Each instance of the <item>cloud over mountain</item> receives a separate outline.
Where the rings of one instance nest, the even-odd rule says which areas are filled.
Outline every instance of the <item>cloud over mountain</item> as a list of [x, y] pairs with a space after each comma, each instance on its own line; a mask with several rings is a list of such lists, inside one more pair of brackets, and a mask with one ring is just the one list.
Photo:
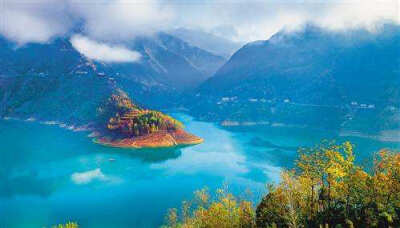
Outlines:
[[29, 42], [45, 42], [52, 37], [64, 34], [79, 26], [88, 37], [97, 40], [127, 40], [139, 35], [150, 35], [158, 31], [182, 27], [205, 30], [235, 41], [250, 41], [268, 38], [282, 28], [295, 29], [304, 24], [310, 22], [331, 29], [343, 29], [359, 27], [366, 27], [373, 31], [377, 29], [377, 22], [399, 22], [398, 0], [330, 0], [326, 1], [304, 0], [213, 0], [111, 0], [107, 1], [103, 0], [22, 0], [18, 1], [8, 0], [3, 0], [3, 5], [0, 9], [1, 20], [0, 33], [9, 39], [22, 44]]
[[173, 15], [168, 5], [163, 5], [157, 0], [124, 0], [98, 1], [85, 0], [81, 1], [70, 1], [69, 5], [72, 12], [79, 17], [83, 21], [85, 32], [92, 37], [102, 40], [106, 39], [115, 39], [119, 40], [130, 39], [138, 35], [148, 35], [163, 29], [167, 27], [171, 21]]
[[75, 49], [88, 58], [94, 60], [106, 62], [134, 62], [139, 61], [141, 55], [138, 52], [130, 50], [122, 46], [114, 46], [108, 45], [104, 43], [100, 43], [83, 36], [79, 35], [74, 35], [71, 39], [71, 43]]
[[23, 1], [3, 0], [0, 9], [0, 34], [7, 38], [20, 44], [31, 42], [36, 42], [43, 43], [54, 36], [63, 34], [69, 30], [72, 26], [72, 22], [69, 18], [69, 13], [66, 9], [66, 1], [43, 0]]

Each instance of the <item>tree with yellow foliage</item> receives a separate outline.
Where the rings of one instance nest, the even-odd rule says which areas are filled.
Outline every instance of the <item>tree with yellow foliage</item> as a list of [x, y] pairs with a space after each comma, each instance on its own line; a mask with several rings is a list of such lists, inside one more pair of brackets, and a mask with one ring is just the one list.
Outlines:
[[216, 200], [210, 200], [210, 196], [206, 190], [195, 191], [195, 202], [184, 202], [180, 216], [175, 208], [171, 210], [167, 217], [168, 223], [167, 227], [197, 227], [201, 228], [238, 227], [257, 227], [264, 228], [285, 227], [289, 228], [308, 227], [322, 227], [326, 228], [333, 227], [400, 227], [400, 154], [387, 150], [381, 150], [375, 157], [370, 172], [365, 171], [362, 167], [355, 164], [355, 157], [353, 153], [354, 146], [349, 142], [338, 144], [330, 142], [325, 142], [312, 148], [301, 148], [296, 163], [296, 169], [282, 171], [280, 183], [276, 185], [268, 184], [268, 194], [264, 196], [255, 211], [249, 201], [240, 201], [232, 195], [223, 190], [218, 190], [218, 196]]
[[[323, 144], [310, 148], [300, 149], [296, 171], [283, 171], [281, 183], [265, 196], [257, 209], [257, 226], [262, 227], [274, 226], [283, 227], [334, 227], [338, 226], [345, 227], [398, 227], [400, 222], [399, 218], [400, 208], [400, 154], [384, 150], [378, 153], [373, 166], [373, 173], [369, 174], [360, 167], [354, 164], [353, 146], [349, 141], [338, 145], [325, 142]], [[271, 208], [284, 208], [283, 210], [277, 211], [271, 217]]]
[[170, 209], [167, 218], [167, 225], [163, 228], [200, 228], [204, 227], [235, 228], [250, 228], [255, 227], [255, 217], [254, 210], [251, 203], [249, 201], [239, 200], [230, 193], [227, 193], [226, 190], [220, 189], [217, 190], [217, 199], [212, 201], [206, 188], [195, 192], [195, 197], [193, 202], [184, 202], [181, 211], [181, 216], [178, 215], [177, 209]]
[[52, 227], [54, 228], [77, 228], [79, 227], [77, 223], [73, 222], [69, 222], [65, 224], [59, 224], [55, 226]]

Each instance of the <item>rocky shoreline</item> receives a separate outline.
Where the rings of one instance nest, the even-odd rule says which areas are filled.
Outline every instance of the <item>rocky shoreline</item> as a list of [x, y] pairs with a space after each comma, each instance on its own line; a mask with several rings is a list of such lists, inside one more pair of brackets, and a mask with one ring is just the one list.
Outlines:
[[181, 146], [194, 145], [202, 143], [203, 139], [194, 135], [188, 133], [181, 129], [173, 131], [162, 131], [153, 133], [148, 135], [137, 137], [118, 139], [113, 139], [109, 137], [105, 136], [100, 136], [95, 138], [93, 142], [106, 146], [124, 148], [133, 148], [137, 149], [144, 148], [160, 148]]

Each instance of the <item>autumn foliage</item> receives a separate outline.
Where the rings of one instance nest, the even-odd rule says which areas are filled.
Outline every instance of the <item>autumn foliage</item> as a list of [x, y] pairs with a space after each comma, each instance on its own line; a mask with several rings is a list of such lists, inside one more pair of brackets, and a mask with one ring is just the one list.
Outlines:
[[119, 93], [112, 95], [104, 106], [99, 109], [99, 112], [106, 116], [107, 125], [106, 129], [118, 135], [125, 137], [137, 137], [161, 131], [174, 131], [183, 128], [183, 126], [180, 122], [169, 116], [157, 111], [143, 109], [132, 103], [131, 99], [123, 92], [119, 90]]
[[52, 227], [54, 228], [77, 228], [79, 227], [77, 223], [73, 222], [69, 222], [65, 224], [59, 224], [55, 226]]
[[263, 197], [255, 210], [249, 201], [240, 201], [231, 194], [220, 192], [216, 200], [210, 201], [210, 196], [204, 190], [195, 192], [195, 201], [200, 203], [194, 204], [184, 202], [181, 214], [175, 209], [171, 209], [167, 217], [168, 223], [167, 227], [286, 227], [290, 228], [301, 227], [400, 227], [400, 154], [387, 150], [382, 150], [374, 156], [373, 163], [367, 170], [355, 163], [355, 157], [353, 153], [353, 146], [349, 141], [342, 144], [324, 143], [315, 147], [299, 149], [299, 156], [296, 162], [296, 168], [292, 170], [286, 170], [281, 173], [281, 182], [276, 185], [268, 185], [268, 194]]
[[383, 227], [400, 227], [400, 154], [385, 150], [381, 150], [374, 159], [374, 163], [371, 171], [367, 172], [354, 163], [353, 146], [349, 141], [339, 145], [325, 144], [312, 148], [299, 150], [299, 158], [297, 162], [297, 169], [283, 172], [280, 185], [271, 186], [269, 194], [264, 197], [257, 208], [257, 227]]
[[206, 188], [195, 192], [194, 200], [190, 202], [183, 202], [181, 211], [179, 214], [177, 209], [170, 209], [166, 219], [168, 224], [163, 227], [166, 228], [186, 228], [209, 227], [227, 228], [234, 227], [255, 227], [255, 213], [253, 208], [251, 202], [237, 199], [235, 196], [222, 189], [218, 189], [216, 193], [217, 199], [212, 200]]

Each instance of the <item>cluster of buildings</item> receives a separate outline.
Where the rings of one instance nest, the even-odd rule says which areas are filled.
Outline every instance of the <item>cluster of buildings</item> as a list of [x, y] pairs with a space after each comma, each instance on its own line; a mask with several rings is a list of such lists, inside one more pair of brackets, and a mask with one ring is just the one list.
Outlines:
[[[261, 102], [262, 103], [272, 103], [275, 101], [271, 99], [267, 99], [261, 98], [262, 99], [255, 98], [248, 98], [247, 101], [251, 103]], [[232, 97], [222, 97], [221, 99], [217, 104], [227, 103], [237, 101], [238, 97], [236, 96]], [[284, 99], [283, 101], [284, 103], [288, 103], [291, 101], [288, 99]]]
[[[350, 103], [352, 107], [362, 109], [374, 109], [376, 108], [375, 104], [361, 103], [356, 102], [358, 101], [353, 101]], [[260, 98], [262, 99], [252, 98], [248, 98], [247, 101], [251, 103], [261, 102], [262, 103], [272, 103], [277, 100], [268, 99]], [[238, 97], [236, 96], [232, 97], [222, 97], [219, 102], [216, 103], [219, 105], [225, 103], [233, 102], [238, 100]], [[291, 103], [291, 100], [288, 98], [284, 99], [283, 98], [283, 103]]]

